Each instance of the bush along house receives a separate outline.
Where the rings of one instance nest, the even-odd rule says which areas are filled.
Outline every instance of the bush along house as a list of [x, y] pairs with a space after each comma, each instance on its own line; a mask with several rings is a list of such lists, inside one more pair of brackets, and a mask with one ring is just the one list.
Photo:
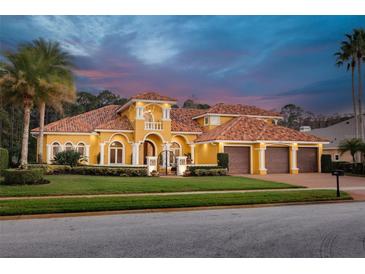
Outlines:
[[[196, 166], [217, 165], [217, 153], [227, 153], [229, 157], [229, 174], [260, 174], [277, 173], [320, 172], [320, 160], [322, 152], [322, 145], [328, 143], [326, 140], [298, 131], [277, 125], [278, 120], [282, 119], [280, 114], [255, 107], [238, 104], [234, 105], [219, 103], [206, 110], [178, 108], [170, 108], [176, 103], [175, 99], [152, 92], [145, 92], [132, 97], [123, 105], [110, 105], [75, 116], [62, 119], [49, 124], [45, 126], [43, 153], [48, 164], [52, 163], [54, 157], [59, 151], [75, 149], [85, 156], [89, 165], [112, 166], [137, 166], [150, 165], [151, 169], [163, 171], [165, 167], [172, 168], [180, 161]], [[39, 128], [31, 130], [34, 136], [38, 135]]]

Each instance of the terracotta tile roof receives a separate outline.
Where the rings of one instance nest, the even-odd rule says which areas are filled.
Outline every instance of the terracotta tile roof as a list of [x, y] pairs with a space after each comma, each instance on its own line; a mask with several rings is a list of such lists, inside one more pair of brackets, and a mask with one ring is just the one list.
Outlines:
[[[120, 118], [120, 122], [117, 118], [116, 110], [121, 106], [118, 105], [111, 105], [103, 107], [94, 110], [71, 117], [67, 117], [63, 119], [53, 122], [45, 126], [45, 132], [92, 132], [96, 128], [100, 126], [107, 127], [104, 129], [108, 129], [108, 127], [112, 127], [111, 122], [114, 118], [114, 122], [117, 122], [116, 129], [131, 129], [130, 123], [126, 123], [125, 118]], [[36, 128], [31, 131], [36, 133], [40, 128]]]
[[276, 112], [264, 110], [254, 106], [245, 105], [237, 104], [230, 104], [218, 103], [207, 110], [204, 114], [212, 113], [217, 114], [226, 114], [245, 115], [266, 116], [280, 116], [281, 118], [281, 114]]
[[143, 92], [131, 97], [130, 99], [137, 99], [148, 100], [165, 101], [176, 101], [176, 99], [172, 98], [167, 96], [161, 95], [155, 92]]
[[171, 130], [173, 131], [186, 132], [202, 132], [202, 130], [199, 125], [196, 121], [191, 118], [193, 117], [201, 114], [205, 111], [204, 110], [196, 109], [176, 108], [178, 109], [171, 109], [171, 114], [170, 112], [171, 120]]
[[112, 116], [112, 119], [104, 123], [97, 126], [96, 129], [113, 130], [133, 130], [132, 124], [130, 122], [126, 115], [121, 116], [116, 113], [115, 114], [113, 118]]
[[295, 141], [318, 142], [326, 142], [327, 140], [288, 128], [271, 124], [259, 119], [243, 116], [235, 118], [226, 123], [200, 135], [194, 142], [201, 142], [217, 140], [247, 141]]

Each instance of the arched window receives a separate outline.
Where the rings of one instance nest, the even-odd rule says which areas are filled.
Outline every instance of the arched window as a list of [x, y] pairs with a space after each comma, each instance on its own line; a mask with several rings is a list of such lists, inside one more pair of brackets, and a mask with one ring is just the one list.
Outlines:
[[172, 152], [173, 152], [175, 157], [180, 156], [181, 156], [181, 152], [182, 153], [180, 144], [176, 142], [173, 142], [170, 148]]
[[58, 153], [61, 151], [61, 145], [57, 142], [56, 142], [52, 144], [52, 158], [51, 156], [52, 160], [56, 155]]
[[73, 150], [73, 144], [69, 142], [65, 144], [65, 151], [68, 151]]
[[120, 142], [116, 141], [114, 141], [114, 142], [110, 144], [109, 150], [110, 164], [123, 164], [123, 146]]
[[81, 156], [85, 156], [85, 151], [86, 153], [85, 148], [85, 144], [83, 143], [79, 143], [77, 146], [76, 150], [78, 151], [76, 152], [79, 152]]

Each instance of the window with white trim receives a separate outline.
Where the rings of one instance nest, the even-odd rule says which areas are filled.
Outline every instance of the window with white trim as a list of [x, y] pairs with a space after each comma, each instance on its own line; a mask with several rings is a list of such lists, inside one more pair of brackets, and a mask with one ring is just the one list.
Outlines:
[[339, 161], [340, 159], [340, 158], [339, 154], [335, 154], [334, 157], [334, 161]]
[[69, 142], [65, 144], [65, 151], [69, 151], [73, 150], [73, 144]]
[[52, 144], [52, 152], [51, 159], [55, 159], [53, 158], [55, 157], [57, 153], [61, 152], [61, 145], [57, 142], [56, 142]]
[[205, 116], [204, 119], [204, 125], [209, 125], [209, 116]]
[[87, 156], [85, 155], [86, 153], [85, 144], [83, 143], [79, 143], [77, 146], [76, 150], [78, 151], [76, 152], [79, 152], [81, 156]]
[[181, 156], [181, 147], [179, 143], [175, 142], [173, 142], [170, 148], [170, 149], [174, 154], [175, 157], [180, 156]]
[[120, 142], [116, 141], [115, 141], [110, 145], [109, 154], [110, 160], [110, 164], [122, 164], [123, 162], [123, 146]]
[[210, 125], [220, 125], [220, 116], [214, 115], [215, 116], [210, 116]]

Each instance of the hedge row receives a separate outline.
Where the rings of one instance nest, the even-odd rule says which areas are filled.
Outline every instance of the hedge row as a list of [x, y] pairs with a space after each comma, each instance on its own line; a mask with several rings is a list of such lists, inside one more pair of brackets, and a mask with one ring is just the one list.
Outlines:
[[42, 169], [5, 169], [7, 170], [3, 170], [3, 174], [4, 178], [3, 184], [8, 185], [25, 185], [40, 184], [44, 184], [49, 183], [49, 181], [43, 178], [44, 174], [44, 170]]
[[226, 176], [227, 174], [227, 169], [223, 168], [218, 168], [214, 169], [196, 169], [195, 172], [195, 176]]
[[205, 169], [203, 170], [217, 169], [221, 169], [222, 167], [215, 165], [210, 165], [202, 166], [196, 165], [192, 165], [187, 167], [187, 171], [190, 172], [191, 177], [192, 176], [197, 176], [196, 171], [198, 169], [202, 170]]
[[44, 172], [48, 175], [56, 175], [67, 174], [84, 175], [107, 176], [125, 176], [136, 177], [147, 176], [147, 167], [111, 167], [89, 166], [80, 166], [72, 167], [64, 165], [30, 165], [29, 168], [42, 168]]

